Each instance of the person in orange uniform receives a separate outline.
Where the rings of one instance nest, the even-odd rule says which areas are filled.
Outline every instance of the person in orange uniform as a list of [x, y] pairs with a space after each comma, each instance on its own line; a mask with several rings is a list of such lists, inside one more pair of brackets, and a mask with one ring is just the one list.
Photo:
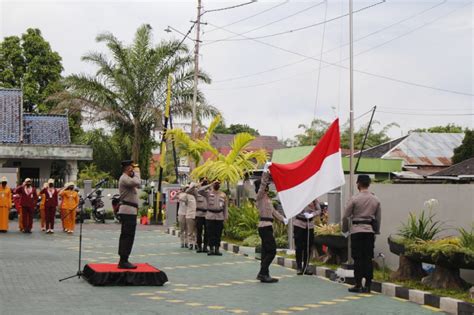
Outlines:
[[12, 203], [12, 192], [10, 188], [7, 184], [7, 179], [6, 177], [2, 177], [0, 181], [0, 233], [5, 233], [8, 231], [9, 219], [9, 213]]
[[42, 188], [43, 188], [40, 193], [40, 197], [41, 199], [39, 208], [40, 212], [40, 219], [41, 227], [41, 231], [46, 231], [45, 224], [46, 221], [45, 216], [45, 195], [46, 194], [42, 193], [45, 188], [47, 188], [47, 183], [44, 183]]
[[64, 223], [64, 228], [66, 233], [71, 234], [74, 232], [76, 215], [76, 209], [79, 203], [79, 197], [78, 193], [74, 189], [75, 185], [71, 181], [65, 185], [65, 188], [58, 193], [62, 200], [61, 207], [61, 213], [63, 217]]

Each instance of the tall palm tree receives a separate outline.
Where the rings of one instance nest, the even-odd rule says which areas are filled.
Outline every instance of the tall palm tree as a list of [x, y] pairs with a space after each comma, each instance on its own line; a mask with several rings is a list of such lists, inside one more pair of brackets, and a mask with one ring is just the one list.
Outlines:
[[[56, 96], [63, 104], [89, 114], [88, 118], [92, 121], [105, 121], [117, 132], [123, 136], [125, 143], [131, 143], [131, 157], [142, 165], [142, 170], [147, 174], [152, 148], [156, 144], [152, 136], [152, 131], [161, 128], [162, 124], [167, 85], [167, 78], [170, 73], [174, 78], [171, 114], [187, 118], [191, 116], [190, 95], [192, 94], [193, 78], [193, 59], [185, 45], [179, 45], [178, 40], [162, 41], [154, 46], [152, 42], [152, 29], [150, 25], [142, 25], [137, 30], [132, 45], [125, 45], [111, 33], [104, 33], [97, 36], [96, 41], [100, 43], [105, 43], [109, 51], [111, 58], [102, 53], [96, 52], [90, 52], [83, 56], [82, 60], [93, 64], [98, 68], [95, 75], [79, 74], [73, 74], [65, 79], [67, 91]], [[204, 118], [214, 116], [219, 112], [213, 107], [208, 105], [203, 94], [199, 92], [198, 97], [199, 105], [197, 113], [199, 117]], [[206, 73], [200, 72], [198, 76], [203, 83], [210, 83], [210, 78]]]

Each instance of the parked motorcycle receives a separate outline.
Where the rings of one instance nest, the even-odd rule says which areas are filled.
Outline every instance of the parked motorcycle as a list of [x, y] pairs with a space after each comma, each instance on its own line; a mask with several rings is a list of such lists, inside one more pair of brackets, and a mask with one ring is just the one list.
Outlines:
[[95, 195], [89, 197], [92, 207], [92, 213], [91, 213], [94, 220], [98, 223], [105, 223], [106, 213], [102, 199], [103, 198], [102, 193], [102, 189], [98, 189], [95, 194]]
[[119, 194], [115, 194], [112, 196], [109, 194], [108, 193], [108, 197], [112, 197], [110, 199], [112, 204], [113, 211], [114, 217], [115, 222], [119, 223], [120, 221], [120, 215], [119, 217], [118, 212], [120, 205], [120, 196]]

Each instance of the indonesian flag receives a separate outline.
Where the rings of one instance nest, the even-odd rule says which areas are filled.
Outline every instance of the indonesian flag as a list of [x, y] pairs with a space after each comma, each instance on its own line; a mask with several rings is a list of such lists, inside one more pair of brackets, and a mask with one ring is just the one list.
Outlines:
[[287, 218], [291, 218], [301, 212], [310, 202], [324, 194], [336, 188], [341, 186], [345, 183], [340, 148], [340, 142], [339, 121], [337, 118], [331, 125], [312, 152], [302, 160], [287, 164], [282, 164], [272, 163], [270, 167], [270, 171], [281, 201], [284, 212]]

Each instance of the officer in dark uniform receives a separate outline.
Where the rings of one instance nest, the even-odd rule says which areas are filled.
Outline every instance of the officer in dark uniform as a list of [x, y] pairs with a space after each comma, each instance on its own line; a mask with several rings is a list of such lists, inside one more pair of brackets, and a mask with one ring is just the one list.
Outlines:
[[119, 248], [118, 253], [120, 257], [118, 268], [123, 269], [137, 269], [136, 265], [131, 264], [128, 260], [133, 246], [137, 222], [137, 215], [139, 198], [138, 197], [138, 188], [141, 186], [140, 171], [138, 167], [132, 160], [126, 160], [121, 162], [123, 173], [119, 180], [120, 205], [118, 212], [121, 223], [121, 232], [119, 240]]
[[[373, 265], [375, 234], [380, 234], [381, 212], [380, 200], [372, 193], [368, 190], [371, 182], [369, 175], [359, 175], [357, 181], [357, 186], [359, 193], [355, 195], [349, 200], [344, 212], [342, 231], [345, 232], [350, 232], [352, 257], [354, 260], [354, 270], [355, 286], [349, 289], [349, 292], [362, 293], [370, 293], [371, 284], [373, 277]], [[365, 286], [362, 285], [362, 278], [365, 278]], [[349, 220], [353, 220], [349, 231]]]
[[207, 203], [207, 199], [203, 195], [199, 194], [199, 190], [204, 189], [201, 187], [207, 187], [209, 181], [205, 178], [200, 178], [200, 187], [193, 187], [188, 190], [188, 193], [192, 194], [196, 199], [197, 206], [196, 213], [196, 227], [197, 249], [197, 253], [208, 253], [207, 245], [208, 247], [208, 233], [206, 229], [206, 221]]

